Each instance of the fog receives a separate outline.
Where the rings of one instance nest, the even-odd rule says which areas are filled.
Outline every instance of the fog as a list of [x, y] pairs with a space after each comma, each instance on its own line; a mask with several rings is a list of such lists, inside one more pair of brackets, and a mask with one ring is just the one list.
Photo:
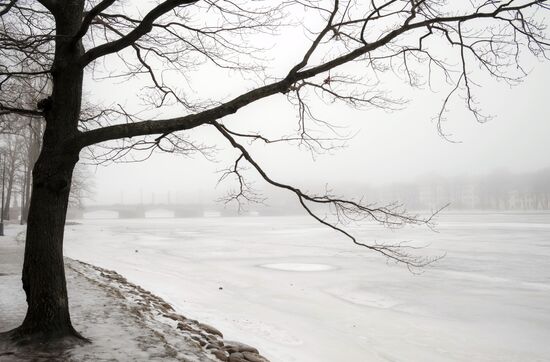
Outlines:
[[[44, 13], [14, 0], [5, 4], [0, 16], [19, 10], [1, 30], [2, 54], [16, 54], [0, 68], [2, 95], [0, 115], [40, 118], [38, 122], [14, 122], [4, 133], [1, 230], [6, 242], [0, 244], [0, 276], [9, 282], [8, 302], [0, 302], [0, 313], [23, 320], [22, 326], [0, 336], [15, 347], [1, 356], [17, 357], [21, 344], [56, 349], [76, 346], [78, 334], [70, 323], [69, 308], [84, 327], [84, 336], [108, 351], [114, 324], [127, 331], [127, 317], [140, 324], [128, 334], [140, 348], [125, 346], [130, 360], [165, 359], [154, 349], [158, 343], [175, 360], [187, 349], [170, 346], [168, 335], [193, 343], [207, 355], [188, 360], [261, 361], [255, 346], [273, 362], [370, 361], [539, 361], [550, 354], [550, 263], [550, 119], [548, 112], [550, 73], [550, 46], [543, 11], [550, 10], [544, 1], [386, 1], [346, 2], [212, 1], [87, 1], [87, 13], [77, 0], [64, 7], [53, 0], [41, 2], [55, 17], [34, 25]], [[107, 315], [114, 300], [124, 313], [119, 316]], [[163, 343], [143, 338], [141, 329], [154, 333]], [[102, 293], [80, 293], [93, 283]], [[29, 302], [26, 317], [21, 279]], [[99, 344], [93, 337], [111, 331]], [[66, 280], [78, 287], [67, 293]]]
[[[535, 171], [550, 166], [550, 141], [550, 124], [546, 110], [548, 98], [547, 85], [550, 80], [550, 67], [546, 64], [533, 64], [533, 70], [524, 83], [512, 88], [500, 83], [482, 91], [485, 97], [484, 110], [494, 115], [495, 119], [483, 124], [477, 123], [466, 111], [457, 108], [453, 111], [444, 127], [456, 142], [449, 142], [438, 134], [432, 117], [438, 111], [440, 95], [428, 91], [420, 92], [403, 110], [388, 112], [376, 109], [366, 110], [350, 110], [345, 113], [346, 132], [356, 135], [347, 142], [347, 147], [327, 154], [316, 155], [314, 160], [308, 151], [294, 146], [253, 146], [253, 153], [275, 179], [302, 185], [327, 183], [341, 194], [346, 192], [338, 187], [350, 181], [376, 185], [415, 181], [426, 175], [449, 177], [464, 175], [486, 175], [495, 170], [505, 170], [515, 173]], [[90, 166], [94, 187], [94, 198], [87, 203], [139, 202], [142, 197], [151, 198], [152, 194], [176, 196], [208, 202], [218, 198], [230, 184], [217, 185], [220, 170], [227, 168], [235, 154], [224, 141], [207, 130], [201, 129], [191, 133], [197, 138], [205, 140], [218, 148], [213, 161], [196, 154], [189, 157], [157, 153], [144, 162], [110, 164], [106, 166]], [[282, 114], [276, 110], [286, 101], [273, 98], [249, 107], [232, 117], [236, 123], [255, 122], [260, 116], [265, 123], [275, 124], [282, 116], [291, 122], [296, 122], [296, 115], [290, 110]], [[258, 180], [257, 187], [265, 186]], [[251, 171], [249, 177], [256, 177]]]
[[[280, 144], [262, 145], [258, 142], [248, 146], [251, 153], [275, 180], [294, 183], [298, 186], [328, 183], [338, 194], [345, 194], [344, 184], [354, 182], [378, 186], [419, 180], [427, 175], [446, 177], [485, 175], [495, 170], [506, 170], [513, 173], [533, 172], [550, 166], [550, 125], [547, 108], [550, 65], [524, 53], [522, 67], [529, 73], [522, 83], [513, 87], [502, 81], [496, 81], [472, 66], [469, 72], [476, 85], [472, 86], [475, 99], [484, 113], [494, 117], [488, 122], [481, 124], [466, 109], [463, 90], [451, 101], [442, 130], [452, 142], [439, 135], [435, 119], [452, 86], [443, 82], [444, 76], [435, 70], [429, 80], [425, 69], [419, 66], [416, 70], [420, 75], [420, 87], [410, 87], [404, 76], [390, 70], [378, 73], [372, 83], [379, 82], [372, 89], [403, 102], [390, 111], [387, 107], [354, 110], [343, 104], [310, 100], [315, 116], [336, 126], [338, 134], [348, 139], [336, 146], [346, 146], [321, 154], [313, 155], [302, 147]], [[94, 198], [87, 203], [106, 204], [123, 201], [130, 203], [153, 198], [153, 194], [178, 196], [183, 199], [212, 201], [224, 194], [225, 189], [236, 186], [230, 180], [218, 186], [219, 171], [234, 163], [236, 155], [227, 141], [206, 126], [182, 133], [197, 143], [216, 148], [209, 161], [197, 153], [186, 157], [157, 153], [144, 162], [91, 167], [95, 188]], [[194, 70], [186, 70], [184, 76], [176, 72], [162, 69], [163, 81], [175, 83], [187, 99], [202, 101], [221, 101], [233, 98], [252, 88], [283, 76], [300, 60], [311, 41], [300, 26], [288, 26], [276, 35], [261, 34], [250, 40], [266, 50], [253, 56], [266, 59], [257, 63], [267, 66], [264, 72], [243, 74], [214, 67], [207, 63]], [[108, 56], [109, 68], [97, 66], [85, 81], [87, 103], [108, 105], [143, 112], [143, 117], [163, 118], [182, 115], [189, 111], [174, 106], [158, 110], [145, 107], [138, 89], [150, 84], [147, 76], [106, 80], [101, 80], [101, 76], [117, 70], [118, 57]], [[258, 132], [274, 138], [293, 133], [297, 127], [297, 109], [280, 94], [254, 103], [223, 119], [233, 131]], [[454, 50], [436, 41], [429, 46], [454, 67], [459, 63]], [[314, 28], [320, 25], [311, 22], [318, 17], [295, 14], [289, 19]], [[352, 74], [364, 72], [360, 61], [342, 66], [343, 70]], [[318, 137], [332, 136], [324, 127], [314, 127]], [[265, 186], [252, 171], [246, 177], [256, 181], [259, 188]], [[146, 154], [137, 152], [131, 156], [139, 158]], [[512, 67], [509, 76], [518, 69]], [[372, 74], [365, 80], [370, 83]]]

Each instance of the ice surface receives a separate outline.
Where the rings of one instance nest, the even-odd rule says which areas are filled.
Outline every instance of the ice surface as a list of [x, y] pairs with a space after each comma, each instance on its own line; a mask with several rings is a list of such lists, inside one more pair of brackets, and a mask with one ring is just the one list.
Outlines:
[[390, 231], [375, 226], [354, 230], [366, 241], [413, 240], [428, 247], [421, 251], [424, 255], [447, 254], [444, 259], [420, 275], [413, 275], [404, 268], [388, 263], [381, 257], [351, 244], [344, 238], [306, 218], [276, 217], [115, 220], [84, 220], [82, 225], [67, 226], [65, 252], [70, 257], [116, 271], [171, 303], [179, 313], [212, 325], [221, 330], [226, 338], [245, 342], [259, 348], [261, 353], [275, 362], [374, 361], [545, 361], [550, 352], [550, 214], [449, 214], [441, 218], [437, 233], [421, 228]]
[[333, 266], [324, 264], [299, 263], [275, 263], [273, 264], [266, 264], [260, 265], [260, 267], [277, 270], [286, 271], [309, 272], [321, 271], [325, 271], [335, 269]]

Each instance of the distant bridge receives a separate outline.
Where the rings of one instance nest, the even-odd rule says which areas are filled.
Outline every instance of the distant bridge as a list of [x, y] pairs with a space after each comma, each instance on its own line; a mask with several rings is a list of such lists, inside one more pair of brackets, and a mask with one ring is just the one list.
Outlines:
[[239, 213], [235, 206], [224, 207], [224, 205], [180, 204], [173, 204], [161, 203], [159, 204], [122, 204], [100, 205], [91, 205], [80, 208], [69, 208], [67, 218], [72, 219], [79, 219], [83, 218], [88, 214], [96, 212], [111, 212], [116, 213], [119, 219], [129, 219], [146, 218], [151, 212], [158, 211], [171, 213], [173, 218], [183, 218], [213, 216], [258, 216], [256, 215], [270, 216], [287, 214], [282, 207], [264, 207], [258, 210], [243, 212]]

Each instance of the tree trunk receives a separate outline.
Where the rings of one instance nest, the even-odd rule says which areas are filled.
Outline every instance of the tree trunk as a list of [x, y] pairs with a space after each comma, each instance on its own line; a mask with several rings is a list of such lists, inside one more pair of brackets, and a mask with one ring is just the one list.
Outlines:
[[24, 225], [26, 223], [27, 215], [26, 201], [27, 202], [26, 196], [28, 192], [27, 187], [27, 177], [28, 177], [27, 173], [26, 166], [23, 167], [25, 167], [22, 186], [21, 187], [22, 191], [21, 194], [20, 221], [20, 225]]
[[13, 138], [8, 138], [7, 151], [5, 155], [9, 161], [7, 169], [7, 184], [5, 188], [6, 196], [3, 207], [3, 220], [9, 220], [10, 216], [11, 200], [15, 177], [16, 171], [16, 164], [18, 157], [17, 151], [19, 150], [18, 144]]
[[29, 125], [29, 134], [27, 142], [27, 157], [24, 168], [24, 174], [23, 195], [21, 209], [21, 224], [27, 223], [31, 195], [32, 177], [32, 170], [40, 154], [42, 146], [43, 128], [42, 123], [38, 123]]
[[7, 190], [6, 195], [6, 197], [4, 205], [4, 212], [3, 219], [6, 220], [10, 220], [10, 219], [11, 197], [12, 193], [15, 174], [14, 166], [12, 163], [10, 170], [10, 172], [8, 178], [8, 182], [6, 190]]
[[22, 278], [24, 290], [27, 296], [28, 310], [22, 325], [12, 332], [12, 338], [18, 342], [60, 341], [72, 337], [83, 339], [72, 327], [70, 319], [63, 258], [63, 240], [66, 215], [69, 199], [72, 175], [80, 149], [75, 149], [71, 142], [79, 134], [77, 130], [81, 109], [83, 78], [83, 70], [79, 60], [84, 52], [81, 42], [73, 43], [72, 39], [80, 28], [83, 16], [84, 0], [70, 0], [51, 4], [56, 23], [56, 39], [55, 56], [52, 67], [52, 95], [38, 104], [43, 112], [46, 123], [40, 155], [33, 168], [24, 261]]
[[67, 293], [63, 259], [63, 243], [64, 227], [70, 189], [72, 172], [78, 156], [69, 154], [53, 155], [46, 150], [41, 155], [34, 168], [33, 175], [34, 180], [29, 213], [22, 281], [27, 298], [28, 308], [26, 316], [22, 325], [13, 332], [16, 340], [26, 342], [33, 342], [57, 339], [69, 336], [80, 336], [72, 327], [69, 314]]

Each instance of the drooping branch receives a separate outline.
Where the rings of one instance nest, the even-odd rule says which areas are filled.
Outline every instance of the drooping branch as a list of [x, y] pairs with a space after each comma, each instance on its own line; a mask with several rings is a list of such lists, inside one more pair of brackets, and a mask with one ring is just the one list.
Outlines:
[[[234, 195], [233, 198], [247, 198], [247, 189], [243, 177], [238, 170], [239, 163], [243, 158], [258, 172], [262, 179], [272, 186], [292, 192], [298, 199], [301, 205], [309, 215], [322, 224], [344, 235], [355, 244], [380, 253], [395, 262], [405, 264], [410, 270], [423, 267], [441, 258], [441, 256], [433, 258], [419, 256], [412, 254], [409, 250], [420, 248], [402, 243], [390, 244], [368, 244], [360, 241], [343, 227], [348, 223], [371, 219], [387, 227], [400, 227], [406, 225], [431, 225], [433, 219], [443, 208], [433, 213], [425, 219], [415, 215], [410, 215], [397, 205], [391, 205], [379, 207], [333, 196], [327, 193], [319, 196], [309, 194], [294, 186], [276, 181], [270, 177], [255, 159], [251, 155], [246, 148], [235, 139], [225, 126], [214, 121], [208, 123], [216, 128], [223, 137], [228, 140], [232, 147], [240, 152], [233, 168], [229, 169], [231, 174], [236, 174], [240, 185], [240, 192]], [[332, 208], [332, 214], [336, 217], [336, 221], [332, 222], [325, 217], [320, 216], [310, 205], [324, 205]]]
[[241, 162], [244, 161], [244, 156], [242, 153], [235, 161], [233, 165], [225, 170], [222, 170], [222, 174], [218, 181], [218, 184], [231, 176], [235, 177], [239, 187], [235, 190], [230, 190], [225, 197], [220, 198], [218, 201], [222, 201], [226, 205], [232, 202], [237, 202], [238, 212], [243, 212], [247, 203], [263, 204], [266, 198], [262, 197], [261, 194], [255, 191], [252, 184], [246, 180], [242, 173], [242, 167]]

